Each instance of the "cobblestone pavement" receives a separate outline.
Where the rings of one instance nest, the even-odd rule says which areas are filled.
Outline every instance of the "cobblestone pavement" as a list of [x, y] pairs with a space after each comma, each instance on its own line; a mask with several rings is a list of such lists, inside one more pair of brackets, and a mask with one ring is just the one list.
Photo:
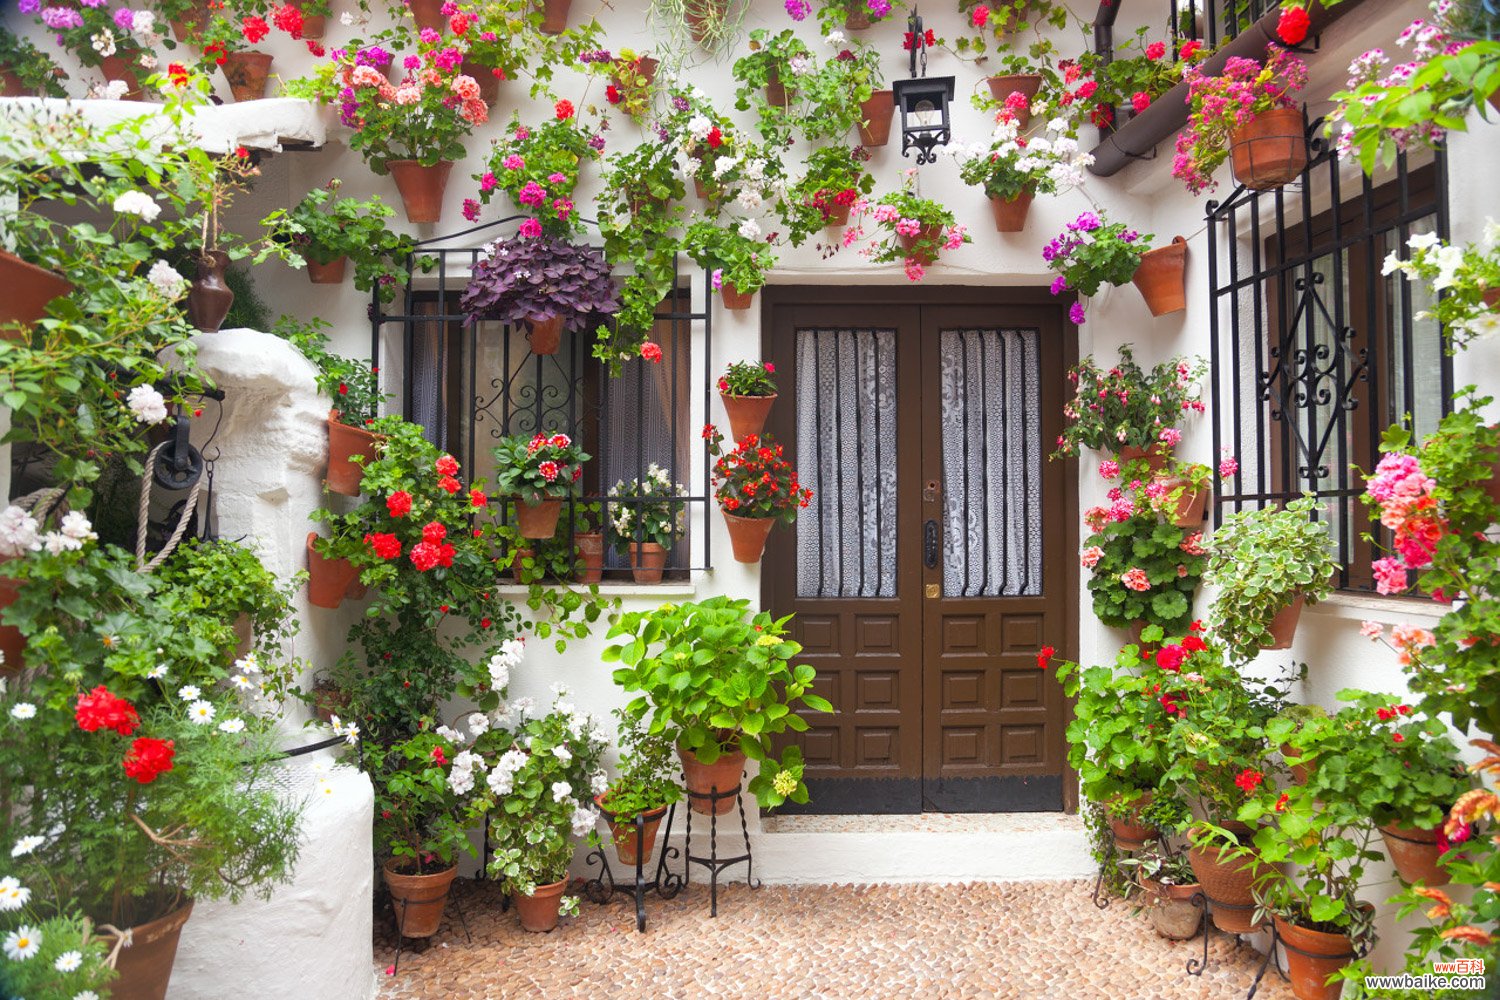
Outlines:
[[[454, 884], [474, 939], [467, 943], [450, 904], [444, 926], [428, 944], [403, 953], [398, 976], [384, 974], [395, 955], [390, 923], [377, 917], [378, 996], [387, 1000], [466, 1000], [470, 998], [769, 998], [773, 1000], [868, 998], [967, 1000], [971, 998], [1047, 998], [1053, 1000], [1243, 997], [1259, 963], [1260, 953], [1217, 931], [1211, 937], [1209, 967], [1200, 979], [1185, 974], [1185, 960], [1201, 951], [1201, 940], [1174, 943], [1157, 937], [1147, 920], [1119, 901], [1101, 913], [1090, 903], [1090, 882], [1024, 882], [953, 885], [767, 886], [753, 891], [731, 883], [721, 888], [719, 918], [710, 919], [707, 887], [696, 883], [672, 901], [648, 898], [648, 930], [635, 932], [633, 902], [621, 895], [605, 907], [582, 901], [582, 914], [548, 935], [522, 932], [513, 910], [502, 913], [494, 884], [459, 881]], [[1291, 990], [1270, 972], [1257, 998], [1288, 1000]]]

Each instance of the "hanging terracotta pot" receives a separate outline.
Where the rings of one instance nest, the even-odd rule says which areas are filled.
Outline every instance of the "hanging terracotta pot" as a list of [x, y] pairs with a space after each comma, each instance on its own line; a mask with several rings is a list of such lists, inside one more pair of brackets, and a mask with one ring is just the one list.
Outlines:
[[541, 0], [536, 5], [541, 11], [543, 15], [541, 30], [544, 34], [553, 35], [561, 34], [567, 29], [571, 4], [571, 0]]
[[850, 213], [850, 205], [831, 202], [826, 204], [822, 209], [825, 227], [842, 227], [848, 224]]
[[307, 272], [311, 283], [318, 284], [341, 284], [345, 278], [348, 260], [347, 256], [341, 256], [330, 262], [321, 264], [311, 260], [306, 260]]
[[[8, 252], [0, 250], [0, 325], [19, 323], [29, 327], [44, 316], [47, 305], [53, 300], [72, 291], [73, 286], [55, 272], [31, 264]], [[0, 331], [0, 337], [9, 340], [19, 340], [25, 332], [16, 326]]]
[[635, 78], [645, 79], [644, 86], [648, 88], [654, 84], [655, 76], [659, 66], [659, 60], [649, 56], [639, 56], [632, 62], [618, 61], [612, 78], [617, 87], [624, 88], [627, 84], [624, 79], [624, 75], [628, 74], [631, 78], [629, 85], [633, 87]]
[[1156, 480], [1165, 487], [1169, 494], [1175, 490], [1181, 490], [1170, 514], [1170, 520], [1174, 526], [1187, 528], [1202, 525], [1208, 494], [1208, 487], [1194, 488], [1190, 480], [1179, 477], [1160, 477]]
[[989, 200], [991, 205], [997, 232], [1008, 233], [1023, 232], [1034, 197], [1034, 191], [1026, 190], [1009, 199], [1001, 199], [991, 196]]
[[531, 548], [517, 548], [511, 565], [512, 579], [520, 585], [529, 582], [527, 575], [528, 571], [523, 562], [528, 559], [535, 560], [535, 550]]
[[1175, 236], [1170, 244], [1148, 251], [1143, 255], [1132, 280], [1142, 295], [1153, 316], [1159, 316], [1185, 309], [1185, 270], [1187, 243], [1183, 237]]
[[524, 930], [535, 933], [546, 933], [555, 929], [559, 920], [560, 901], [567, 887], [567, 878], [547, 885], [538, 885], [531, 895], [513, 894], [512, 900]]
[[1027, 99], [1027, 110], [1013, 110], [1018, 129], [1023, 131], [1029, 126], [1031, 115], [1029, 107], [1038, 92], [1044, 78], [1038, 74], [1012, 74], [988, 77], [987, 82], [994, 100], [1003, 106], [1011, 93], [1022, 93]]
[[1500, 112], [1500, 90], [1496, 90], [1491, 92], [1487, 100], [1490, 105], [1498, 112]]
[[[713, 792], [735, 792], [739, 789], [747, 756], [742, 752], [722, 753], [713, 764], [706, 764], [692, 751], [679, 746], [678, 753], [682, 762], [687, 792], [706, 796]], [[688, 802], [693, 811], [703, 814], [715, 813], [721, 815], [733, 810], [738, 795], [731, 794], [716, 800], [695, 797], [690, 793]]]
[[1190, 865], [1210, 904], [1214, 924], [1226, 933], [1247, 933], [1255, 929], [1254, 913], [1256, 906], [1253, 892], [1255, 859], [1251, 857], [1238, 858], [1232, 857], [1228, 848], [1222, 849], [1215, 847], [1205, 848], [1190, 847], [1188, 852]]
[[194, 901], [188, 899], [185, 904], [161, 917], [129, 929], [130, 947], [119, 948], [116, 960], [116, 977], [109, 985], [109, 995], [124, 1000], [165, 1000], [182, 929], [191, 915]]
[[445, 0], [405, 0], [419, 30], [430, 28], [439, 32], [445, 32], [448, 27], [448, 18], [441, 12]]
[[196, 46], [200, 45], [202, 35], [207, 25], [211, 12], [208, 7], [204, 6], [196, 11], [185, 13], [181, 19], [170, 20], [170, 28], [177, 42]]
[[1299, 593], [1292, 601], [1274, 616], [1268, 627], [1274, 639], [1271, 645], [1261, 645], [1263, 650], [1283, 650], [1291, 647], [1305, 601], [1304, 597]]
[[309, 576], [308, 589], [308, 600], [311, 605], [328, 609], [337, 609], [344, 599], [351, 583], [358, 573], [357, 569], [346, 559], [339, 558], [335, 559], [326, 558], [314, 549], [314, 543], [318, 538], [317, 532], [308, 532], [306, 546]]
[[1130, 641], [1138, 647], [1144, 648], [1144, 643], [1142, 637], [1143, 632], [1148, 623], [1144, 620], [1137, 620], [1132, 622], [1129, 628], [1130, 637]]
[[385, 882], [390, 892], [399, 935], [408, 938], [429, 938], [438, 931], [457, 866], [432, 874], [403, 874], [395, 871], [396, 858], [386, 860], [382, 870]]
[[1188, 885], [1166, 885], [1150, 879], [1142, 879], [1141, 884], [1148, 898], [1148, 916], [1158, 936], [1171, 940], [1191, 940], [1202, 930], [1205, 906], [1192, 903], [1192, 898], [1201, 891], [1201, 887], [1195, 883]]
[[392, 160], [386, 164], [401, 196], [408, 221], [414, 223], [435, 223], [441, 220], [444, 196], [447, 182], [453, 166], [453, 161], [440, 161], [431, 165], [425, 165], [415, 160]]
[[637, 864], [638, 859], [649, 860], [653, 854], [658, 827], [668, 807], [664, 806], [644, 812], [638, 838], [634, 816], [621, 817], [608, 810], [604, 795], [595, 795], [594, 801], [609, 825], [612, 840], [621, 863], [630, 866]]
[[759, 562], [763, 554], [769, 533], [775, 521], [774, 517], [751, 518], [739, 517], [721, 509], [728, 527], [734, 559], [739, 562], [750, 564]]
[[1146, 843], [1156, 840], [1159, 835], [1159, 830], [1141, 819], [1141, 811], [1152, 801], [1153, 795], [1148, 792], [1137, 800], [1126, 815], [1121, 817], [1110, 815], [1108, 821], [1117, 848], [1126, 851], [1140, 850]]
[[223, 72], [235, 101], [241, 103], [264, 99], [273, 56], [269, 54], [253, 50], [228, 53], [222, 66]]
[[[24, 667], [24, 654], [26, 639], [18, 627], [10, 625], [0, 625], [0, 669], [0, 678], [16, 676]], [[14, 578], [0, 575], [0, 613], [11, 605], [18, 599], [20, 582]], [[0, 560], [0, 565], [9, 560]]]
[[305, 11], [302, 0], [285, 0], [288, 4], [303, 12], [303, 21], [300, 33], [303, 39], [317, 40], [323, 38], [326, 32], [326, 15], [308, 15]]
[[734, 311], [741, 311], [748, 310], [753, 302], [755, 292], [740, 292], [732, 281], [724, 279], [721, 290], [723, 303], [726, 309]]
[[773, 68], [770, 72], [765, 87], [765, 93], [767, 104], [773, 107], [785, 109], [795, 97], [795, 91], [788, 89], [780, 78], [778, 71]]
[[597, 584], [602, 580], [604, 561], [604, 535], [599, 532], [586, 532], [575, 535], [575, 546], [579, 560], [582, 565], [576, 576], [577, 583], [585, 584]]
[[741, 396], [721, 392], [720, 397], [727, 415], [732, 439], [737, 442], [752, 434], [759, 435], [763, 429], [771, 408], [779, 396], [775, 393], [765, 396]]
[[694, 177], [694, 187], [696, 196], [701, 200], [707, 201], [711, 199], [711, 193], [705, 183], [700, 178]]
[[141, 101], [145, 99], [144, 91], [131, 63], [119, 55], [111, 55], [101, 59], [99, 67], [106, 80], [112, 82], [124, 82], [127, 89], [122, 99], [132, 101]]
[[854, 8], [847, 12], [844, 24], [846, 30], [856, 31], [867, 30], [873, 25], [867, 9]]
[[1447, 885], [1451, 878], [1450, 873], [1441, 864], [1438, 837], [1442, 827], [1425, 830], [1404, 827], [1394, 824], [1379, 827], [1387, 854], [1402, 879], [1409, 883], [1421, 882], [1429, 887]]
[[499, 91], [502, 78], [495, 75], [496, 71], [493, 67], [486, 66], [465, 58], [462, 62], [460, 68], [461, 73], [469, 76], [475, 80], [479, 87], [479, 95], [486, 105], [492, 108], [498, 103]]
[[1328, 979], [1356, 958], [1353, 946], [1348, 934], [1323, 932], [1302, 927], [1276, 915], [1273, 921], [1284, 948], [1293, 994], [1298, 1000], [1337, 1000], [1342, 995], [1343, 983], [1338, 979], [1329, 984]]
[[534, 505], [517, 500], [516, 505], [518, 529], [522, 537], [530, 539], [546, 539], [554, 537], [561, 510], [562, 499], [544, 499]]
[[[914, 235], [898, 234], [900, 242], [907, 256], [919, 260], [924, 266], [931, 265], [936, 259], [937, 255], [936, 251], [928, 248], [941, 236], [942, 228], [941, 224], [931, 223], [922, 226], [918, 233]], [[922, 249], [917, 249], [919, 243], [924, 245]]]
[[1309, 159], [1302, 110], [1295, 108], [1277, 108], [1259, 115], [1244, 125], [1232, 130], [1229, 135], [1232, 171], [1237, 182], [1250, 189], [1263, 190], [1279, 188], [1301, 175]]
[[659, 583], [662, 579], [668, 553], [667, 549], [656, 542], [631, 542], [628, 551], [629, 560], [634, 581], [639, 584], [650, 584]]
[[234, 300], [234, 293], [227, 285], [224, 272], [231, 260], [224, 251], [213, 250], [202, 254], [198, 260], [196, 277], [189, 290], [187, 298], [187, 313], [189, 321], [201, 332], [215, 332], [220, 329]]
[[869, 147], [884, 147], [889, 141], [895, 112], [894, 95], [893, 89], [876, 90], [870, 98], [861, 103], [861, 119], [859, 130], [862, 145]]
[[728, 14], [728, 0], [687, 0], [684, 6], [684, 16], [691, 35], [700, 44], [705, 43], [717, 25], [722, 25]]
[[1134, 446], [1127, 446], [1120, 449], [1118, 460], [1121, 465], [1131, 462], [1143, 461], [1151, 473], [1156, 474], [1162, 472], [1172, 455], [1172, 447], [1166, 444], [1158, 442], [1147, 448], [1142, 448]]
[[35, 96], [26, 86], [20, 77], [9, 68], [0, 64], [0, 97], [22, 97]]
[[563, 316], [554, 316], [545, 318], [532, 317], [526, 321], [530, 329], [529, 335], [531, 350], [534, 355], [555, 355], [560, 348], [563, 324]]
[[[1306, 762], [1288, 765], [1290, 769], [1294, 783], [1300, 786], [1305, 786], [1316, 765], [1316, 761], [1311, 759]], [[1295, 748], [1288, 744], [1282, 744], [1280, 748], [1283, 758], [1297, 758], [1301, 756]]]
[[348, 496], [360, 496], [363, 467], [352, 460], [355, 455], [370, 459], [376, 456], [387, 437], [362, 428], [342, 423], [337, 410], [331, 410], [328, 417], [329, 457], [325, 485], [332, 492]]

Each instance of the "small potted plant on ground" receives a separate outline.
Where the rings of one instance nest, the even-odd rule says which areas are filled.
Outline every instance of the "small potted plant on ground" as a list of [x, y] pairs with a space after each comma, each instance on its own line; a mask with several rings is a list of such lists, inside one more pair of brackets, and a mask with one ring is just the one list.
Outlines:
[[327, 321], [316, 319], [304, 324], [283, 316], [271, 331], [292, 343], [317, 369], [316, 379], [319, 390], [334, 403], [328, 418], [329, 448], [328, 467], [325, 482], [330, 491], [348, 496], [359, 496], [363, 470], [355, 457], [374, 458], [384, 438], [369, 429], [387, 395], [380, 390], [378, 375], [368, 362], [345, 358], [327, 350]]
[[[1191, 940], [1202, 930], [1206, 907], [1192, 902], [1193, 897], [1202, 891], [1185, 852], [1165, 850], [1152, 846], [1136, 856], [1120, 858], [1118, 863], [1133, 874], [1133, 888], [1141, 897], [1139, 905], [1144, 910], [1158, 935], [1169, 940]], [[1127, 890], [1128, 896], [1137, 894]]]
[[814, 667], [792, 663], [802, 646], [786, 637], [788, 618], [775, 619], [767, 612], [751, 613], [748, 600], [716, 597], [701, 602], [665, 605], [655, 610], [622, 614], [606, 635], [620, 641], [604, 649], [604, 661], [619, 664], [613, 679], [627, 692], [640, 692], [627, 709], [637, 714], [651, 709], [650, 734], [668, 734], [675, 742], [683, 763], [690, 806], [695, 812], [723, 814], [734, 808], [747, 756], [761, 765], [747, 788], [763, 808], [772, 808], [786, 801], [807, 802], [801, 751], [795, 745], [773, 755], [772, 738], [788, 730], [805, 731], [809, 725], [796, 711], [832, 712], [832, 704], [812, 692]]
[[588, 329], [618, 309], [617, 289], [603, 255], [595, 248], [568, 242], [565, 238], [545, 235], [523, 223], [521, 236], [489, 245], [473, 267], [473, 273], [461, 296], [460, 307], [472, 321], [490, 320], [513, 324], [527, 323], [532, 353], [549, 356], [559, 350], [563, 330]]
[[800, 486], [797, 473], [783, 455], [783, 448], [771, 436], [751, 434], [740, 439], [729, 452], [721, 452], [723, 436], [711, 424], [704, 430], [716, 458], [712, 477], [715, 496], [728, 528], [735, 560], [745, 563], [760, 562], [771, 527], [778, 521], [788, 525], [794, 523], [799, 510], [808, 506], [813, 494], [811, 489]]
[[1021, 137], [1019, 126], [1012, 116], [1002, 115], [989, 141], [955, 149], [955, 156], [960, 164], [960, 176], [967, 185], [980, 187], [991, 201], [997, 232], [1022, 232], [1033, 197], [1038, 194], [1053, 194], [1082, 184], [1084, 171], [1093, 161], [1092, 154], [1081, 152], [1075, 136], [1069, 131], [1043, 136]]
[[335, 197], [342, 182], [336, 178], [323, 187], [311, 190], [292, 210], [277, 210], [262, 220], [271, 241], [285, 247], [305, 261], [310, 282], [317, 284], [341, 284], [349, 261], [355, 262], [355, 288], [365, 292], [378, 288], [383, 302], [394, 297], [398, 282], [405, 276], [404, 260], [415, 250], [415, 242], [410, 236], [393, 234], [384, 223], [396, 213], [376, 196], [364, 201]]
[[686, 504], [677, 498], [687, 495], [681, 484], [674, 484], [668, 470], [650, 462], [643, 478], [636, 478], [627, 483], [619, 481], [609, 489], [609, 513], [614, 548], [628, 557], [635, 583], [656, 583], [661, 581], [668, 552], [686, 531]]
[[903, 262], [907, 279], [919, 282], [925, 275], [925, 268], [934, 264], [943, 250], [955, 250], [971, 240], [965, 227], [956, 223], [953, 214], [938, 202], [918, 196], [915, 192], [915, 167], [905, 172], [902, 190], [884, 195], [875, 203], [862, 199], [855, 204], [854, 213], [858, 224], [845, 232], [843, 242], [846, 247], [866, 237], [865, 224], [874, 225], [878, 231], [860, 251], [860, 255], [875, 263]]
[[665, 732], [651, 733], [642, 714], [617, 709], [620, 769], [604, 793], [595, 795], [594, 802], [608, 823], [618, 858], [623, 865], [632, 866], [649, 861], [653, 854], [658, 827], [669, 806], [681, 798], [681, 790], [674, 778], [672, 738]]
[[728, 418], [732, 437], [736, 442], [747, 436], [760, 434], [773, 404], [778, 398], [777, 386], [773, 378], [775, 367], [771, 362], [738, 361], [730, 364], [718, 380], [717, 387]]
[[1314, 604], [1333, 590], [1332, 576], [1340, 569], [1330, 550], [1331, 544], [1327, 526], [1313, 518], [1321, 508], [1314, 497], [1305, 497], [1288, 503], [1283, 510], [1272, 506], [1228, 515], [1209, 541], [1210, 561], [1206, 579], [1219, 589], [1209, 613], [1212, 621], [1238, 658], [1249, 660], [1261, 649], [1290, 649], [1303, 605]]
[[[1143, 256], [1150, 248], [1151, 234], [1142, 234], [1123, 223], [1110, 223], [1103, 215], [1090, 211], [1084, 211], [1044, 247], [1042, 255], [1049, 268], [1058, 273], [1049, 290], [1055, 296], [1072, 289], [1085, 299], [1097, 293], [1102, 284], [1123, 285], [1134, 277]], [[1080, 326], [1085, 321], [1085, 309], [1082, 300], [1070, 306], [1069, 319]]]
[[701, 220], [689, 226], [682, 238], [681, 247], [696, 263], [712, 272], [713, 287], [720, 290], [725, 308], [738, 311], [748, 309], [755, 294], [765, 282], [766, 275], [776, 263], [776, 257], [767, 241], [761, 236], [759, 224], [752, 219], [740, 220], [737, 224], [731, 219], [722, 222], [715, 220]]
[[576, 495], [583, 464], [591, 458], [567, 435], [539, 433], [529, 438], [524, 435], [506, 436], [494, 450], [497, 492], [516, 501], [518, 528], [522, 537], [533, 539], [551, 538], [555, 534], [563, 500]]
[[569, 865], [574, 853], [574, 839], [593, 830], [599, 814], [587, 804], [590, 797], [607, 789], [607, 778], [599, 764], [606, 744], [598, 720], [569, 706], [560, 691], [548, 713], [523, 721], [515, 734], [515, 746], [496, 762], [485, 781], [498, 800], [490, 815], [489, 837], [496, 848], [486, 870], [512, 898], [524, 930], [539, 933], [553, 931], [561, 914], [577, 914], [577, 897], [565, 896]]
[[1229, 58], [1220, 75], [1210, 77], [1191, 65], [1183, 71], [1189, 86], [1189, 117], [1187, 126], [1178, 134], [1172, 172], [1195, 194], [1214, 186], [1212, 174], [1226, 159], [1231, 159], [1235, 180], [1251, 189], [1277, 189], [1300, 175], [1308, 159], [1303, 115], [1292, 96], [1307, 83], [1307, 66], [1287, 48], [1269, 44], [1264, 63], [1240, 57]]
[[1207, 366], [1203, 358], [1170, 358], [1155, 365], [1148, 375], [1135, 360], [1130, 344], [1120, 346], [1118, 362], [1106, 369], [1089, 356], [1068, 372], [1068, 379], [1075, 387], [1074, 397], [1063, 408], [1067, 422], [1053, 458], [1078, 456], [1083, 448], [1117, 456], [1118, 460], [1099, 467], [1108, 479], [1125, 472], [1127, 481], [1163, 471], [1181, 434], [1177, 426], [1187, 414], [1204, 410], [1199, 382]]

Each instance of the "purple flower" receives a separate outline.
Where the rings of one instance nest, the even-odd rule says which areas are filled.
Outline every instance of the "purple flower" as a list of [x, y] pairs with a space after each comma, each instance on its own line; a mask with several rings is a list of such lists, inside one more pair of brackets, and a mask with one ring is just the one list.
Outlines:
[[107, 0], [82, 0], [85, 6], [92, 8], [97, 8], [105, 4]]
[[358, 122], [357, 113], [360, 105], [357, 101], [347, 100], [342, 103], [340, 113], [341, 123], [348, 127], [358, 127]]
[[1092, 212], [1086, 211], [1079, 215], [1075, 221], [1066, 227], [1071, 230], [1087, 232], [1097, 230], [1102, 224], [1099, 216]]
[[458, 66], [462, 61], [463, 55], [458, 49], [450, 47], [442, 50], [434, 57], [434, 63], [437, 68], [444, 71], [448, 71]]
[[1060, 294], [1067, 289], [1066, 276], [1060, 275], [1054, 279], [1050, 288], [1050, 292], [1054, 297]]
[[1121, 235], [1120, 238], [1123, 242], [1132, 243], [1138, 239], [1140, 234], [1133, 229], [1124, 231]]
[[612, 62], [612, 56], [610, 51], [601, 49], [583, 53], [579, 56], [579, 60], [584, 63], [603, 62]]
[[75, 10], [67, 8], [48, 7], [42, 10], [41, 15], [43, 23], [49, 28], [58, 31], [81, 27], [83, 23], [81, 15]]
[[810, 4], [805, 0], [785, 0], [785, 8], [788, 15], [795, 21], [801, 22], [807, 17], [810, 12]]
[[393, 55], [379, 46], [372, 46], [357, 52], [355, 59], [355, 65], [367, 65], [377, 69], [384, 69], [390, 65], [393, 59]]
[[882, 18], [890, 14], [892, 9], [892, 4], [887, 0], [866, 0], [866, 5], [871, 15], [875, 18]]
[[672, 105], [675, 110], [682, 112], [689, 110], [690, 104], [686, 97], [678, 95], [672, 98]]
[[462, 213], [465, 219], [471, 222], [479, 220], [481, 210], [479, 202], [470, 198], [465, 198], [462, 204]]
[[116, 26], [122, 30], [128, 32], [132, 30], [134, 19], [134, 12], [128, 8], [122, 8], [114, 12], [113, 19]]
[[40, 8], [40, 0], [19, 0], [18, 8], [21, 13], [26, 14], [35, 14]]
[[588, 139], [588, 145], [593, 149], [597, 151], [602, 151], [606, 145], [606, 140], [602, 134], [595, 134]]
[[[715, 269], [712, 273], [711, 280], [712, 288], [716, 291], [721, 290], [723, 281], [723, 273], [722, 269]], [[799, 20], [802, 18], [796, 18]]]
[[1081, 303], [1075, 301], [1071, 306], [1069, 310], [1069, 317], [1071, 322], [1076, 325], [1083, 325], [1085, 321], [1085, 316], [1084, 309]]

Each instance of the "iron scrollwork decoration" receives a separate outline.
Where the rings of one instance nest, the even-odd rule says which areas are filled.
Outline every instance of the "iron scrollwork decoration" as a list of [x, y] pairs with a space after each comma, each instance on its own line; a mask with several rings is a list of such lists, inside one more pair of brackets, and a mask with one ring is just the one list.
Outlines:
[[[930, 78], [926, 77], [926, 41], [922, 18], [914, 7], [908, 21], [908, 36], [910, 40], [910, 78], [893, 82], [894, 99], [900, 111], [902, 128], [902, 155], [907, 157], [914, 146], [919, 151], [915, 162], [919, 165], [935, 162], [934, 148], [951, 142], [950, 106], [955, 94], [956, 80], [953, 76]], [[939, 115], [939, 122], [931, 124], [925, 122], [926, 117], [935, 113]]]

